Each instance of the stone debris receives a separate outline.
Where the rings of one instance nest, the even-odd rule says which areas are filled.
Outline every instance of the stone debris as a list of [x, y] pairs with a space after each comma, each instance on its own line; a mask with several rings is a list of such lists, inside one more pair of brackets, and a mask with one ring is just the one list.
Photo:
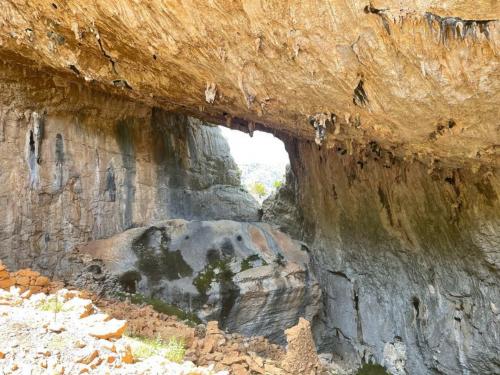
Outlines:
[[90, 328], [89, 334], [94, 337], [107, 340], [112, 339], [120, 338], [124, 333], [126, 328], [127, 322], [124, 320], [110, 319], [112, 320], [105, 321], [98, 323]]
[[0, 289], [8, 289], [12, 286], [18, 287], [22, 292], [29, 291], [33, 293], [44, 292], [48, 292], [57, 286], [55, 283], [50, 283], [50, 280], [46, 277], [37, 272], [30, 269], [22, 269], [15, 272], [9, 272], [0, 260]]
[[283, 362], [283, 366], [288, 372], [307, 375], [314, 375], [321, 366], [311, 332], [310, 322], [300, 317], [297, 325], [285, 331], [288, 343], [287, 352]]
[[[220, 329], [217, 321], [211, 321], [205, 326], [190, 327], [176, 317], [158, 313], [148, 305], [139, 306], [119, 301], [94, 298], [95, 304], [86, 292], [65, 289], [53, 290], [53, 294], [22, 292], [21, 288], [12, 284], [8, 290], [0, 289], [0, 323], [0, 337], [7, 337], [0, 344], [0, 373], [21, 373], [30, 372], [34, 374], [94, 374], [108, 373], [131, 374], [153, 374], [242, 375], [265, 374], [283, 375], [294, 374], [320, 374], [322, 370], [312, 340], [309, 323], [301, 318], [297, 326], [285, 332], [289, 342], [288, 354], [283, 347], [271, 343], [262, 336], [248, 337], [235, 333], [229, 334]], [[158, 351], [144, 358], [135, 351], [140, 343], [136, 337], [145, 337], [163, 342], [173, 338], [183, 343], [185, 350], [184, 361], [177, 363], [169, 360]], [[40, 274], [27, 270], [15, 273], [16, 283], [18, 277], [40, 278]], [[0, 263], [1, 272], [7, 270]]]

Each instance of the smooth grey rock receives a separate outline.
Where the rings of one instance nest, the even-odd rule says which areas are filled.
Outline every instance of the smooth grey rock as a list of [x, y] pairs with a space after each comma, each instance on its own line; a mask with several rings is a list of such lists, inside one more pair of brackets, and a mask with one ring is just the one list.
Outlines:
[[284, 342], [283, 331], [297, 323], [300, 316], [312, 321], [320, 308], [321, 294], [318, 283], [309, 271], [309, 255], [300, 242], [294, 240], [267, 224], [229, 221], [194, 221], [172, 220], [147, 227], [135, 228], [106, 239], [94, 241], [81, 245], [65, 258], [59, 269], [65, 270], [58, 275], [78, 286], [109, 294], [119, 290], [154, 297], [176, 305], [184, 310], [194, 312], [205, 321], [218, 320], [222, 328], [248, 335], [262, 335], [278, 342]]

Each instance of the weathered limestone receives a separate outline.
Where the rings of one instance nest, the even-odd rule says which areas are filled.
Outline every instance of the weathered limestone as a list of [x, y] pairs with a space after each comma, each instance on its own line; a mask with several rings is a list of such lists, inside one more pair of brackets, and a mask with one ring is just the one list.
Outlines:
[[[20, 267], [31, 265], [51, 271], [65, 252], [77, 243], [110, 236], [131, 227], [174, 216], [189, 218], [222, 218], [227, 212], [252, 221], [253, 209], [246, 211], [232, 179], [210, 172], [210, 158], [201, 157], [198, 169], [190, 164], [204, 142], [188, 131], [193, 123], [184, 116], [195, 115], [247, 131], [268, 129], [286, 140], [298, 186], [277, 197], [282, 204], [271, 204], [273, 223], [279, 224], [279, 214], [288, 216], [281, 226], [310, 244], [315, 271], [327, 300], [320, 322], [314, 326], [320, 348], [354, 363], [373, 360], [394, 373], [495, 374], [500, 372], [499, 331], [499, 145], [500, 72], [499, 65], [500, 2], [493, 1], [423, 0], [411, 1], [287, 1], [271, 2], [219, 0], [206, 2], [109, 0], [56, 2], [45, 0], [22, 1], [4, 0], [0, 14], [0, 190], [0, 258]], [[212, 202], [225, 202], [224, 215], [210, 210]], [[152, 107], [177, 111], [179, 121]], [[224, 169], [233, 168], [219, 157], [214, 163]]]
[[4, 140], [0, 144], [0, 202], [3, 214], [0, 218], [0, 256], [11, 268], [34, 267], [52, 274], [59, 258], [75, 244], [109, 236], [134, 226], [143, 225], [168, 218], [258, 220], [258, 203], [241, 188], [237, 168], [230, 155], [228, 146], [216, 127], [204, 126], [200, 121], [180, 115], [170, 114], [90, 91], [76, 82], [64, 81], [66, 89], [58, 88], [52, 79], [43, 75], [26, 81], [23, 87], [8, 81], [9, 77], [21, 78], [23, 71], [19, 65], [9, 65], [0, 70], [0, 80], [3, 84], [0, 107]]
[[282, 231], [290, 235], [295, 238], [299, 239], [303, 237], [302, 215], [300, 208], [297, 204], [298, 198], [298, 187], [297, 180], [290, 166], [287, 166], [286, 173], [286, 181], [280, 188], [263, 202], [262, 207], [263, 213], [261, 221], [275, 225]]
[[301, 316], [312, 321], [320, 309], [321, 295], [319, 286], [309, 270], [309, 255], [302, 244], [264, 223], [245, 223], [230, 221], [197, 221], [171, 220], [151, 227], [135, 228], [109, 238], [80, 245], [60, 263], [58, 275], [75, 285], [109, 295], [118, 292], [140, 293], [176, 305], [186, 311], [191, 311], [203, 320], [218, 320], [222, 328], [248, 335], [261, 335], [284, 343], [283, 331], [294, 325]]
[[305, 239], [311, 246], [316, 275], [322, 288], [326, 307], [315, 329], [320, 349], [333, 352], [348, 363], [371, 361], [384, 365], [393, 374], [427, 374], [433, 372], [445, 373], [494, 374], [500, 371], [499, 307], [500, 291], [500, 183], [497, 170], [483, 167], [476, 171], [441, 167], [437, 162], [432, 168], [417, 161], [411, 163], [399, 160], [375, 145], [370, 149], [354, 149], [352, 155], [345, 152], [341, 143], [336, 150], [320, 150], [312, 143], [298, 141], [287, 143], [299, 188], [297, 205], [305, 214], [303, 220]]
[[[449, 158], [460, 164], [469, 159], [479, 164], [494, 163], [498, 155], [498, 134], [498, 105], [500, 101], [499, 34], [500, 6], [498, 2], [487, 0], [465, 1], [461, 0], [369, 1], [364, 0], [292, 1], [269, 2], [220, 0], [194, 3], [188, 0], [169, 1], [98, 0], [90, 4], [75, 0], [55, 2], [51, 0], [16, 1], [3, 0], [0, 18], [0, 54], [24, 56], [37, 64], [53, 68], [60, 74], [67, 74], [154, 106], [190, 112], [252, 131], [263, 126], [281, 130], [304, 139], [314, 140], [315, 130], [308, 120], [312, 116], [336, 114], [334, 123], [326, 127], [326, 139], [322, 145], [331, 146], [334, 139], [355, 140], [365, 144], [375, 140], [385, 148], [392, 147], [397, 155]], [[456, 125], [450, 130], [447, 125], [450, 121]]]

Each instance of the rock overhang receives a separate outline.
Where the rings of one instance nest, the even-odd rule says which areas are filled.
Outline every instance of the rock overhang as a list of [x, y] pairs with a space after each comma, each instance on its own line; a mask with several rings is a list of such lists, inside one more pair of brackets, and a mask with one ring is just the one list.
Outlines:
[[195, 4], [185, 1], [172, 3], [157, 1], [145, 3], [128, 0], [100, 1], [90, 4], [73, 1], [59, 2], [39, 0], [21, 4], [5, 0], [0, 18], [0, 53], [6, 64], [17, 63], [41, 67], [54, 76], [86, 83], [104, 92], [127, 97], [142, 104], [183, 112], [248, 131], [260, 129], [313, 141], [316, 135], [311, 117], [326, 116], [331, 119], [325, 126], [325, 139], [318, 142], [331, 149], [340, 143], [348, 146], [373, 142], [401, 157], [442, 161], [456, 166], [466, 164], [498, 165], [499, 123], [500, 107], [499, 30], [500, 8], [488, 1], [474, 2], [474, 7], [462, 1], [417, 1], [402, 7], [399, 2], [328, 1], [320, 4], [305, 2], [259, 3], [246, 1], [220, 1]]

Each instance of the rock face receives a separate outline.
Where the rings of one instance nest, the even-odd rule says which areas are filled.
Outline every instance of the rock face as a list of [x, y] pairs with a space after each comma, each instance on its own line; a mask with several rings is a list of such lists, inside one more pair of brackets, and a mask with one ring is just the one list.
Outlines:
[[318, 283], [309, 271], [309, 256], [302, 244], [264, 223], [245, 223], [230, 221], [195, 221], [173, 220], [148, 227], [131, 229], [115, 236], [81, 245], [60, 264], [61, 276], [76, 285], [111, 294], [118, 289], [123, 292], [138, 293], [174, 304], [186, 311], [194, 311], [203, 321], [218, 320], [223, 328], [249, 335], [261, 335], [283, 343], [283, 330], [294, 325], [300, 316], [312, 320], [320, 309], [321, 294]]
[[292, 164], [299, 185], [298, 204], [305, 214], [303, 223], [306, 241], [311, 245], [315, 272], [326, 300], [322, 316], [314, 327], [320, 349], [333, 352], [349, 363], [374, 362], [384, 365], [393, 374], [465, 373], [472, 374], [497, 374], [500, 370], [499, 331], [500, 269], [500, 181], [496, 170], [481, 168], [476, 171], [445, 168], [436, 163], [432, 168], [417, 161], [410, 163], [392, 158], [390, 153], [377, 148], [353, 151], [352, 155], [339, 151], [320, 149], [307, 142], [288, 143]]
[[[65, 100], [65, 93], [57, 90], [55, 94], [49, 95], [38, 87], [27, 85], [19, 90], [13, 85], [5, 85], [0, 107], [2, 136], [0, 140], [1, 163], [0, 176], [0, 201], [4, 214], [0, 219], [0, 257], [12, 268], [35, 267], [50, 273], [63, 253], [77, 243], [110, 236], [129, 228], [168, 218], [258, 220], [258, 203], [240, 185], [237, 168], [230, 155], [228, 146], [216, 127], [205, 126], [198, 120], [143, 107], [111, 97], [89, 91], [77, 85], [72, 88], [80, 92], [72, 99]], [[20, 68], [12, 66], [0, 73], [3, 79], [20, 73]], [[48, 82], [45, 90], [55, 90], [53, 82]]]
[[281, 231], [291, 235], [295, 238], [303, 238], [303, 232], [302, 224], [303, 220], [300, 208], [297, 204], [298, 200], [298, 187], [296, 178], [290, 166], [287, 166], [286, 171], [286, 179], [284, 184], [272, 195], [263, 202], [262, 209], [263, 213], [262, 218], [262, 222], [270, 223], [279, 227]]
[[321, 135], [317, 140], [333, 147], [336, 139], [351, 140], [365, 144], [375, 140], [385, 148], [393, 147], [398, 155], [447, 158], [460, 162], [471, 158], [480, 163], [494, 163], [499, 140], [491, 137], [498, 132], [498, 105], [500, 101], [499, 36], [500, 5], [497, 1], [419, 0], [410, 2], [353, 0], [256, 2], [219, 0], [195, 4], [190, 0], [137, 2], [132, 0], [102, 1], [84, 5], [78, 0], [61, 1], [39, 0], [20, 3], [13, 0], [3, 0], [0, 18], [0, 52], [4, 58], [21, 56], [56, 70], [55, 74], [69, 74], [154, 106], [191, 112], [252, 131], [264, 126], [282, 130], [304, 139], [314, 140], [316, 127]]
[[[499, 311], [500, 186], [499, 173], [500, 34], [498, 1], [417, 0], [412, 2], [388, 1], [331, 0], [323, 2], [191, 1], [83, 1], [3, 0], [0, 15], [0, 203], [0, 257], [10, 266], [30, 265], [53, 271], [60, 258], [77, 243], [107, 237], [132, 227], [171, 217], [253, 220], [254, 211], [235, 186], [236, 178], [214, 172], [209, 165], [231, 170], [231, 162], [219, 157], [212, 160], [203, 151], [212, 130], [195, 135], [188, 114], [253, 133], [256, 128], [272, 131], [286, 141], [297, 183], [293, 195], [294, 208], [272, 204], [266, 217], [279, 224], [280, 211], [287, 216], [281, 225], [309, 243], [316, 276], [326, 300], [320, 321], [313, 324], [319, 347], [354, 363], [376, 361], [395, 374], [496, 374], [500, 372]], [[179, 115], [167, 115], [162, 110], [176, 111]], [[221, 207], [212, 213], [212, 201]], [[200, 159], [200, 169], [190, 164]], [[160, 237], [153, 228], [152, 241]]]

